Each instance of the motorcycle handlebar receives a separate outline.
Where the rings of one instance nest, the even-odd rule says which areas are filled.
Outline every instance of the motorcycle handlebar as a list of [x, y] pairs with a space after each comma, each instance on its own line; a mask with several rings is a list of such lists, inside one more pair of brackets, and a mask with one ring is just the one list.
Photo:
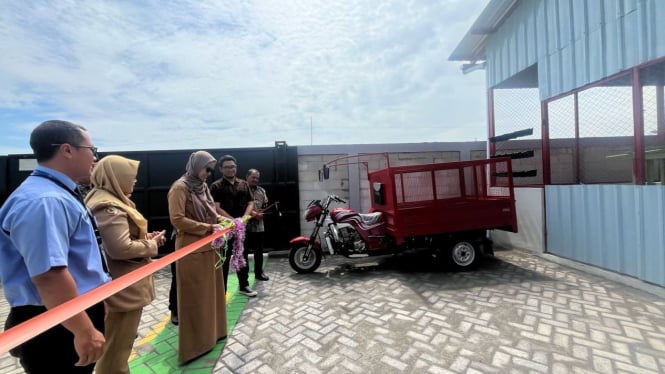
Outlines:
[[336, 195], [331, 195], [331, 198], [336, 201], [342, 203], [346, 203], [346, 201], [340, 198]]

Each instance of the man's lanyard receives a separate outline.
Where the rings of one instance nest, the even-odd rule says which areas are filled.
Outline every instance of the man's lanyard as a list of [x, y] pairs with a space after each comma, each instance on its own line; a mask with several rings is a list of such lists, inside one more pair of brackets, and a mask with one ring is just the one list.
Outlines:
[[84, 207], [91, 222], [94, 232], [100, 254], [102, 265], [103, 270], [107, 275], [109, 272], [105, 256], [102, 250], [102, 240], [100, 232], [95, 218], [91, 211], [85, 203], [81, 194], [77, 191], [72, 190], [62, 182], [56, 178], [51, 175], [38, 170], [34, 170], [30, 175], [47, 179], [51, 181], [68, 192], [78, 200]]

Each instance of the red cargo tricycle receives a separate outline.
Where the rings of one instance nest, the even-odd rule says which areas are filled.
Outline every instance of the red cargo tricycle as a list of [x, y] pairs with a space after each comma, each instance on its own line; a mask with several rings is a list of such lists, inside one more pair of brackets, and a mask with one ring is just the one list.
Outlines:
[[[430, 250], [435, 257], [444, 260], [460, 270], [466, 270], [474, 268], [484, 255], [493, 255], [492, 242], [487, 236], [487, 230], [497, 229], [517, 232], [517, 224], [511, 164], [508, 158], [390, 167], [368, 173], [371, 201], [371, 213], [361, 214], [352, 209], [339, 207], [330, 209], [332, 203], [347, 203], [337, 195], [329, 195], [322, 200], [312, 200], [305, 210], [305, 221], [316, 221], [311, 236], [300, 236], [291, 240], [289, 259], [291, 267], [299, 273], [315, 272], [321, 262], [324, 251], [318, 234], [324, 226], [323, 240], [330, 255], [337, 254], [350, 258], [361, 258], [398, 253], [413, 249]], [[323, 174], [327, 180], [329, 166], [336, 165], [339, 159], [324, 165]]]

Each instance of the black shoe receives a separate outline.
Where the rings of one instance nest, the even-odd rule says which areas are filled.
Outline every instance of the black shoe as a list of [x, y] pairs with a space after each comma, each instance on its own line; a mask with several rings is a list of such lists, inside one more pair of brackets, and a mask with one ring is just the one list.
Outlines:
[[239, 289], [239, 293], [243, 294], [249, 297], [255, 297], [259, 294], [254, 290], [253, 290], [248, 286], [244, 286], [246, 287], [242, 287]]
[[172, 313], [171, 318], [171, 323], [172, 323], [177, 326], [178, 324], [179, 326], [179, 319], [177, 315], [173, 315]]
[[268, 281], [269, 279], [270, 278], [263, 273], [262, 273], [258, 275], [255, 275], [255, 279], [257, 280], [264, 281]]

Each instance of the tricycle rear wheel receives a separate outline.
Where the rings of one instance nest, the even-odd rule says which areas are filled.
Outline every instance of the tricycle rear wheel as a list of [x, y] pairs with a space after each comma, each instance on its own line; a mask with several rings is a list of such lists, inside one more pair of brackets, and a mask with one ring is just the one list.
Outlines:
[[450, 260], [452, 265], [459, 270], [470, 270], [476, 267], [480, 259], [481, 254], [477, 245], [472, 240], [460, 240], [458, 241], [454, 241], [451, 247], [450, 254]]
[[320, 265], [322, 258], [322, 250], [317, 247], [312, 247], [309, 251], [309, 253], [306, 245], [292, 247], [289, 254], [289, 262], [291, 267], [297, 272], [301, 274], [314, 272]]

